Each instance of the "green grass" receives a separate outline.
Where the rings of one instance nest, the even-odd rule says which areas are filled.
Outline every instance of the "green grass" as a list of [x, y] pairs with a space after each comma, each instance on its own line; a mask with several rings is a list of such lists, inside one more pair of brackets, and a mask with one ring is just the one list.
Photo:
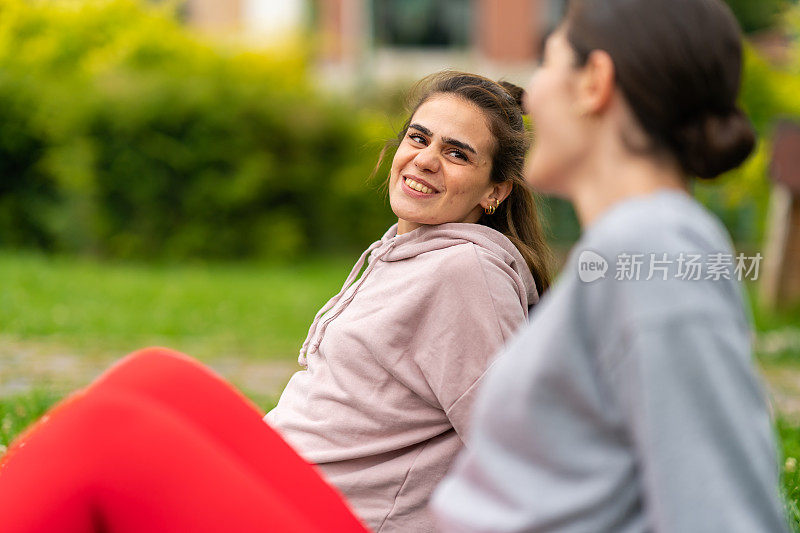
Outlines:
[[780, 417], [777, 421], [777, 429], [780, 440], [784, 460], [783, 471], [783, 487], [788, 515], [795, 530], [800, 530], [800, 426]]
[[[294, 264], [216, 264], [156, 265], [99, 262], [85, 259], [55, 257], [15, 252], [0, 252], [0, 339], [33, 340], [38, 343], [69, 347], [71, 351], [125, 353], [145, 345], [165, 345], [197, 356], [226, 355], [293, 358], [317, 309], [338, 290], [355, 257], [317, 259]], [[800, 308], [781, 313], [768, 313], [754, 306], [755, 324], [760, 331], [800, 326]], [[748, 286], [751, 299], [755, 299], [755, 287]]]
[[[218, 264], [150, 265], [99, 262], [85, 259], [47, 257], [35, 254], [0, 252], [0, 347], [10, 354], [18, 343], [90, 355], [100, 353], [121, 355], [146, 345], [164, 345], [203, 359], [224, 356], [293, 360], [316, 310], [339, 289], [355, 257], [319, 259], [290, 265], [262, 264]], [[42, 388], [12, 396], [0, 397], [0, 456], [11, 440], [55, 403], [64, 392]], [[800, 419], [779, 417], [777, 427], [786, 461], [783, 482], [789, 513], [794, 523], [800, 526]], [[756, 328], [761, 333], [800, 329], [800, 308], [771, 314], [753, 306]], [[760, 356], [762, 365], [783, 369], [800, 367], [800, 352], [794, 348]], [[275, 391], [244, 391], [265, 410], [275, 402]], [[755, 286], [747, 286], [750, 298], [755, 300]], [[0, 349], [0, 367], [4, 352]]]
[[313, 260], [294, 265], [231, 264], [154, 266], [131, 264], [113, 264], [69, 258], [53, 258], [30, 254], [0, 253], [0, 332], [4, 337], [64, 346], [81, 353], [102, 351], [122, 354], [146, 345], [164, 345], [201, 357], [211, 355], [233, 355], [249, 357], [296, 357], [297, 350], [317, 309], [338, 290], [355, 258]]
[[[4, 453], [7, 446], [26, 428], [37, 420], [51, 407], [60, 400], [59, 395], [46, 389], [37, 389], [25, 394], [7, 397], [0, 397], [0, 457]], [[266, 404], [258, 397], [250, 397], [253, 401], [260, 405], [265, 412], [274, 406], [274, 402]]]
[[[6, 448], [16, 435], [46, 412], [58, 399], [54, 394], [44, 390], [37, 390], [26, 395], [4, 398], [0, 398], [0, 457], [5, 452]], [[788, 517], [794, 529], [800, 532], [800, 427], [780, 417], [777, 422], [777, 429], [780, 439], [785, 462], [782, 481], [785, 504]]]
[[27, 394], [12, 397], [0, 398], [0, 452], [4, 452], [6, 448], [15, 436], [45, 413], [58, 399], [56, 395], [46, 390], [36, 390]]

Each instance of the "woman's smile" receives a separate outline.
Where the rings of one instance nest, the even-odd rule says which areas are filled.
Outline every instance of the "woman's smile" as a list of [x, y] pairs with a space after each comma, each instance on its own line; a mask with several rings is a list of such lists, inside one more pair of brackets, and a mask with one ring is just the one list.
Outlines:
[[408, 174], [403, 175], [403, 191], [415, 198], [424, 197], [431, 197], [439, 193], [432, 185], [418, 177]]

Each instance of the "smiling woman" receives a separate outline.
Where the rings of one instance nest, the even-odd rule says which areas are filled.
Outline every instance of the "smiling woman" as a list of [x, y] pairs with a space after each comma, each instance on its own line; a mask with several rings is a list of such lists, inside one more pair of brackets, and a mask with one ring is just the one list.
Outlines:
[[307, 368], [293, 375], [275, 409], [264, 418], [296, 449], [292, 450], [261, 418], [257, 410], [209, 370], [181, 354], [159, 349], [144, 350], [115, 365], [92, 385], [60, 405], [13, 445], [0, 463], [0, 509], [4, 532], [191, 531], [365, 531], [343, 500], [307, 463], [315, 464], [363, 521], [375, 531], [433, 532], [435, 524], [426, 506], [434, 487], [443, 478], [467, 437], [474, 399], [499, 349], [522, 326], [549, 283], [549, 252], [542, 239], [533, 199], [521, 180], [528, 139], [520, 108], [522, 90], [474, 75], [449, 72], [429, 79], [402, 132], [389, 179], [391, 205], [399, 221], [361, 255], [340, 291], [317, 313], [301, 350], [300, 363]]
[[389, 193], [392, 209], [398, 216], [398, 234], [402, 234], [422, 226], [447, 222], [478, 222], [485, 210], [496, 206], [506, 198], [512, 185], [508, 182], [494, 184], [489, 180], [493, 139], [481, 110], [476, 106], [456, 96], [440, 95], [432, 98], [418, 108], [403, 140], [398, 148], [391, 168]]
[[[407, 121], [395, 140], [387, 143], [384, 152], [393, 146], [397, 148], [388, 180], [391, 207], [398, 218], [398, 234], [420, 226], [458, 221], [478, 223], [494, 229], [506, 236], [523, 256], [534, 277], [538, 290], [543, 293], [549, 286], [551, 255], [541, 229], [535, 197], [524, 180], [522, 169], [531, 138], [522, 118], [523, 89], [507, 82], [495, 82], [476, 75], [445, 70], [427, 77], [420, 81], [412, 92], [416, 96]], [[435, 197], [438, 201], [427, 204], [409, 202], [401, 193], [412, 194], [409, 189], [424, 192], [419, 185], [442, 195]], [[441, 191], [430, 180], [441, 180]], [[437, 150], [438, 155], [432, 159], [431, 154]], [[383, 152], [376, 168], [380, 168]]]
[[[276, 408], [265, 417], [307, 460], [318, 465], [329, 480], [340, 489], [359, 516], [375, 531], [433, 531], [433, 523], [426, 507], [433, 488], [445, 474], [468, 433], [473, 398], [498, 350], [525, 321], [529, 311], [549, 284], [549, 256], [536, 215], [534, 199], [524, 185], [522, 175], [524, 155], [529, 137], [522, 118], [521, 89], [469, 74], [447, 72], [424, 80], [421, 94], [400, 134], [388, 181], [390, 204], [399, 221], [362, 255], [339, 293], [317, 315], [301, 351], [300, 362], [308, 368], [293, 375]], [[368, 255], [368, 266], [356, 281]]]

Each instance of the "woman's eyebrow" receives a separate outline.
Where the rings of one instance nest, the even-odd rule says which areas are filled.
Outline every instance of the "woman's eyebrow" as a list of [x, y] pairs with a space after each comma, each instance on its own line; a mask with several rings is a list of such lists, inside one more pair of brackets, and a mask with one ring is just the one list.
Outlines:
[[[446, 144], [454, 146], [470, 152], [477, 155], [476, 151], [473, 147], [466, 143], [452, 138], [442, 138], [442, 142]], [[428, 136], [432, 138], [433, 134], [428, 128], [416, 123], [412, 123], [408, 127], [415, 129]]]
[[477, 155], [476, 151], [473, 147], [466, 143], [455, 139], [449, 138], [442, 138], [442, 141], [445, 143], [470, 152]]
[[423, 126], [416, 123], [413, 123], [409, 125], [409, 128], [412, 128], [417, 130], [430, 137], [434, 134], [428, 129]]

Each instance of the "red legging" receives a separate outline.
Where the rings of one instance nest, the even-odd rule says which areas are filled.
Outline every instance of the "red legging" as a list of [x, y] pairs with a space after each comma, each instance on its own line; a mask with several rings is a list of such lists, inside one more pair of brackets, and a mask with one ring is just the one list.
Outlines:
[[124, 358], [87, 388], [59, 404], [15, 442], [0, 462], [0, 530], [4, 533], [169, 532], [367, 532], [347, 506], [341, 495], [325, 482], [314, 467], [303, 461], [263, 420], [259, 410], [221, 378], [187, 356], [164, 349], [146, 349]]

